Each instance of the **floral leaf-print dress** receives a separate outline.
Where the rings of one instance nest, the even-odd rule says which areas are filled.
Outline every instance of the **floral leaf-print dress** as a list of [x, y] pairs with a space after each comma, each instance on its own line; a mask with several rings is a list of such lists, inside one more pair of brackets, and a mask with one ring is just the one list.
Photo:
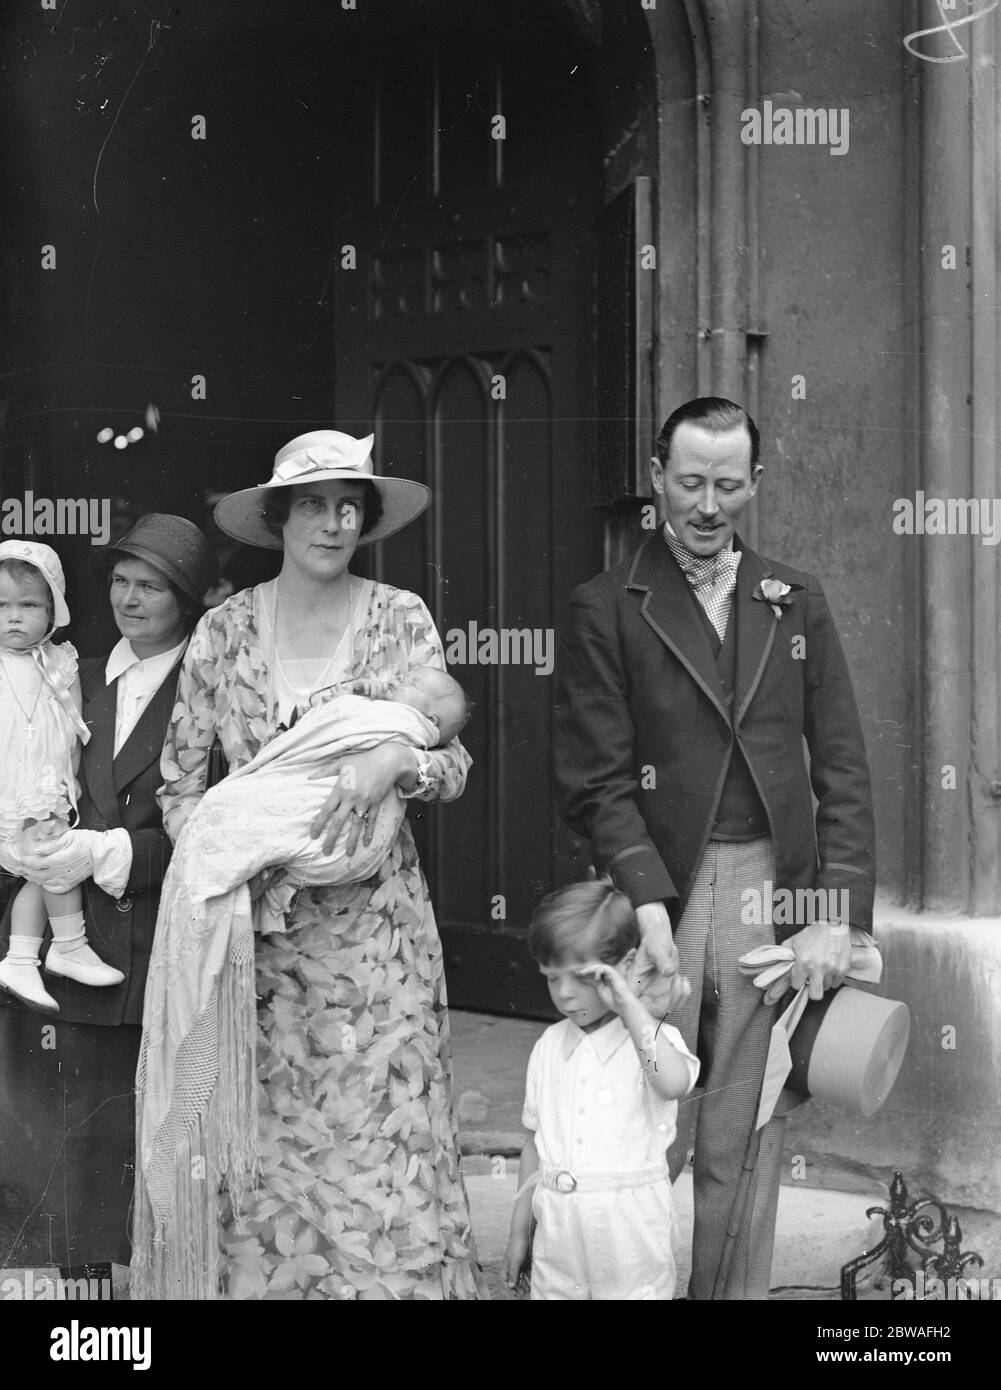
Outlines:
[[[363, 884], [302, 889], [289, 916], [286, 932], [257, 938], [260, 1180], [237, 1214], [221, 1193], [222, 1296], [237, 1299], [472, 1299], [486, 1296], [472, 1237], [453, 1117], [448, 1025], [440, 939], [409, 825], [404, 821], [393, 849], [377, 873]], [[175, 839], [203, 791], [209, 751], [217, 736], [231, 768], [245, 765], [279, 729], [267, 604], [270, 584], [240, 592], [202, 618], [186, 655], [162, 765], [166, 783], [160, 794], [166, 830]], [[368, 581], [345, 679], [394, 679], [416, 665], [446, 669], [441, 643], [426, 605], [414, 594]], [[457, 740], [429, 754], [440, 799], [456, 799], [464, 789], [470, 758]]]

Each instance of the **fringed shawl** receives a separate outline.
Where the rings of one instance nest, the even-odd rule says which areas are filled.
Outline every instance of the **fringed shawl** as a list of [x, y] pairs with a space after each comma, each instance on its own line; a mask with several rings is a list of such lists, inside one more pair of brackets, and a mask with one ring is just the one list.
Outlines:
[[[299, 882], [346, 882], [343, 852], [325, 859], [308, 833], [319, 793], [322, 802], [336, 778], [305, 780], [327, 760], [363, 751], [391, 738], [425, 747], [437, 737], [433, 726], [416, 711], [398, 704], [341, 694], [311, 710], [204, 797], [183, 827], [164, 881], [144, 1003], [144, 1027], [137, 1078], [137, 1164], [132, 1296], [137, 1299], [211, 1299], [218, 1296], [218, 1190], [225, 1186], [237, 1214], [257, 1168], [256, 1018], [254, 936], [262, 908], [252, 903], [247, 881], [263, 867], [294, 862], [300, 866]], [[369, 877], [391, 848], [403, 813], [395, 820], [387, 819], [359, 877]], [[276, 789], [276, 773], [287, 786], [284, 808]], [[356, 901], [355, 914], [366, 906], [364, 893]]]

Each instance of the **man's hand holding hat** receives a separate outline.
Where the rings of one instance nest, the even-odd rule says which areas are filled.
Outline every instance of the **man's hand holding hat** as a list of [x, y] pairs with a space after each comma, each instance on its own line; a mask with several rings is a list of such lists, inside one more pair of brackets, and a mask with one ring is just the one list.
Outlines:
[[841, 985], [850, 969], [852, 944], [849, 925], [824, 921], [810, 924], [788, 939], [786, 943], [794, 951], [796, 959], [790, 975], [789, 986], [796, 991], [804, 984], [809, 984], [809, 997], [819, 1001], [827, 989], [835, 988]]

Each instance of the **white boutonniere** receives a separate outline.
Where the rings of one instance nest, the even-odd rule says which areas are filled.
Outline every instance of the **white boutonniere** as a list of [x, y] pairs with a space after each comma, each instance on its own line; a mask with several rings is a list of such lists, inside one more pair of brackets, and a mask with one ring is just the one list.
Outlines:
[[769, 575], [762, 579], [752, 592], [752, 599], [768, 602], [779, 620], [782, 616], [782, 609], [790, 605], [794, 591], [800, 588], [783, 582]]

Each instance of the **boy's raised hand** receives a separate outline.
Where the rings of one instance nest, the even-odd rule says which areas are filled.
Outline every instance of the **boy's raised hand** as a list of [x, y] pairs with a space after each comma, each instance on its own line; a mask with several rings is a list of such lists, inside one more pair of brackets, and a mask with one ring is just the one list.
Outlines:
[[612, 965], [604, 962], [596, 962], [579, 967], [574, 973], [578, 976], [588, 980], [594, 985], [603, 1004], [618, 1014], [631, 1002], [635, 1002], [636, 996], [622, 973]]

